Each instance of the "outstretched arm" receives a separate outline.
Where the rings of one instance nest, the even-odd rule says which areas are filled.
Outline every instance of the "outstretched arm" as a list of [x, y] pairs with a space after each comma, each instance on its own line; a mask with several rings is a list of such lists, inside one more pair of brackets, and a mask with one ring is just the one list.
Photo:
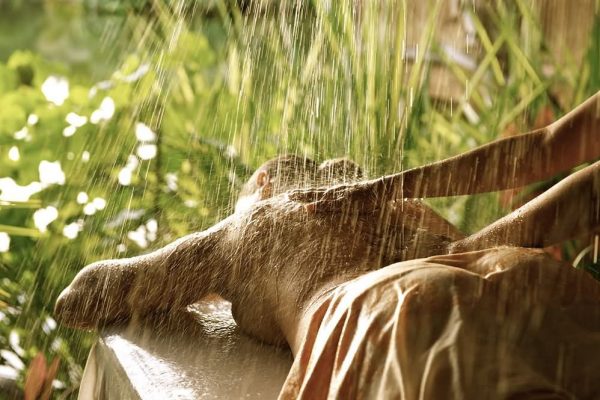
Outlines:
[[455, 242], [449, 250], [454, 253], [483, 249], [501, 245], [529, 247], [542, 247], [558, 243], [581, 234], [588, 233], [600, 227], [600, 161], [571, 175], [523, 206], [480, 231], [462, 240]]
[[100, 325], [130, 318], [133, 313], [143, 314], [157, 310], [167, 310], [184, 307], [200, 299], [210, 292], [219, 292], [224, 285], [224, 260], [223, 237], [226, 233], [227, 219], [209, 230], [186, 236], [160, 249], [145, 255], [124, 259], [102, 261], [89, 265], [79, 272], [71, 284], [61, 294], [56, 303], [55, 314], [61, 323], [76, 328], [92, 329]]
[[320, 191], [297, 191], [289, 196], [293, 200], [312, 203], [323, 210], [327, 210], [351, 201], [359, 203], [364, 202], [367, 208], [383, 201], [412, 197], [440, 197], [480, 193], [515, 188], [550, 177], [600, 157], [600, 91], [579, 106], [549, 126], [539, 130], [495, 141], [459, 155], [441, 161], [377, 179], [348, 185], [343, 185]]
[[592, 161], [600, 156], [600, 91], [551, 125], [539, 130], [495, 141], [473, 150], [439, 162], [409, 170], [386, 178], [383, 182], [386, 186], [402, 186], [404, 197], [439, 197], [487, 192], [514, 188], [551, 177], [586, 162]]

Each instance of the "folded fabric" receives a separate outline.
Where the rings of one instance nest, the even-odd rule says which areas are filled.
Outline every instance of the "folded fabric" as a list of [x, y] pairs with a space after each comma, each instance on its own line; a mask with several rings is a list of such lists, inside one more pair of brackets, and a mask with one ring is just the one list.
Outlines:
[[477, 252], [433, 257], [394, 264], [342, 284], [324, 294], [311, 316], [307, 334], [280, 395], [280, 399], [537, 399], [599, 399], [600, 392], [600, 284], [587, 273], [555, 260], [541, 251], [521, 248], [498, 248]]

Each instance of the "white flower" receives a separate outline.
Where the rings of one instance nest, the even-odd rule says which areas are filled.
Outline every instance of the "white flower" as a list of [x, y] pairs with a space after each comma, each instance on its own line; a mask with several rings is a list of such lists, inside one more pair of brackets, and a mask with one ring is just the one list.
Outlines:
[[137, 154], [141, 160], [148, 160], [152, 159], [156, 156], [157, 152], [157, 146], [153, 144], [140, 144], [137, 148]]
[[176, 191], [178, 188], [178, 178], [176, 174], [177, 173], [167, 173], [165, 176], [165, 180], [169, 191]]
[[97, 210], [94, 204], [95, 203], [90, 202], [85, 205], [83, 209], [84, 214], [88, 215], [92, 215], [96, 213]]
[[29, 130], [27, 126], [26, 126], [21, 129], [15, 132], [14, 134], [14, 138], [17, 140], [23, 140], [30, 141], [31, 139], [31, 135], [29, 134]]
[[[6, 379], [11, 379], [9, 380], [16, 381], [20, 375], [19, 371], [11, 366], [7, 365], [0, 365], [0, 376]], [[0, 317], [6, 314], [4, 314], [4, 313], [0, 312]]]
[[138, 167], [139, 163], [139, 162], [138, 158], [134, 155], [129, 155], [128, 157], [127, 164], [127, 168], [131, 169], [132, 171], [136, 169]]
[[12, 178], [7, 177], [5, 178], [0, 178], [0, 200], [9, 201], [27, 201], [34, 194], [39, 192], [43, 189], [43, 185], [38, 182], [33, 182], [25, 186], [21, 186], [16, 183]]
[[88, 151], [84, 151], [81, 156], [82, 162], [87, 163], [89, 161], [90, 157], [90, 153]]
[[8, 252], [10, 247], [10, 236], [5, 232], [0, 232], [0, 253]]
[[146, 237], [148, 241], [152, 242], [156, 240], [156, 235], [158, 227], [158, 223], [155, 219], [151, 219], [146, 222], [146, 228], [147, 232]]
[[92, 202], [97, 210], [103, 210], [106, 206], [106, 200], [100, 197], [95, 197]]
[[129, 155], [127, 161], [126, 166], [121, 169], [118, 174], [118, 180], [121, 185], [126, 186], [130, 185], [132, 181], [133, 174], [139, 165], [139, 159], [134, 155]]
[[184, 201], [184, 205], [189, 208], [194, 208], [198, 206], [198, 202], [194, 200], [190, 199], [188, 199]]
[[73, 126], [77, 128], [81, 127], [87, 123], [87, 117], [83, 116], [81, 116], [73, 112], [69, 112], [71, 113], [68, 113], [65, 119], [68, 124]]
[[226, 149], [225, 154], [228, 158], [234, 158], [238, 156], [238, 152], [234, 146], [232, 145], [228, 145]]
[[88, 194], [85, 192], [79, 192], [77, 196], [76, 200], [78, 204], [84, 204], [88, 202], [89, 198]]
[[146, 223], [146, 227], [148, 231], [148, 232], [155, 233], [157, 232], [158, 226], [156, 219], [152, 218], [153, 219], [149, 219]]
[[74, 135], [75, 133], [77, 128], [71, 124], [63, 129], [63, 136], [65, 137], [69, 137]]
[[135, 134], [138, 141], [143, 142], [152, 142], [156, 140], [156, 133], [151, 130], [146, 124], [139, 122], [135, 124]]
[[20, 338], [18, 333], [14, 330], [12, 330], [9, 335], [9, 343], [14, 352], [21, 357], [25, 357], [25, 351], [20, 345]]
[[74, 239], [77, 237], [80, 230], [80, 225], [76, 222], [74, 222], [64, 226], [63, 231], [63, 236], [64, 236], [69, 239]]
[[143, 77], [150, 69], [150, 65], [146, 63], [144, 63], [139, 66], [137, 70], [128, 75], [123, 76], [119, 71], [115, 74], [117, 78], [122, 80], [124, 82], [131, 83], [136, 81]]
[[97, 124], [102, 121], [110, 120], [114, 114], [115, 110], [115, 104], [112, 98], [107, 96], [102, 101], [99, 108], [97, 110], [93, 111], [90, 117], [90, 122], [93, 124]]
[[13, 146], [9, 149], [8, 153], [8, 157], [11, 161], [16, 162], [20, 160], [20, 153], [18, 147], [14, 146]]
[[64, 185], [65, 181], [65, 175], [61, 167], [60, 161], [50, 162], [46, 160], [42, 160], [39, 165], [39, 174], [42, 185], [46, 186], [54, 184]]
[[39, 120], [39, 117], [35, 114], [30, 114], [27, 119], [27, 124], [32, 126], [37, 124]]
[[46, 232], [48, 225], [58, 218], [58, 210], [52, 206], [48, 206], [48, 207], [36, 210], [33, 215], [34, 223], [36, 227], [41, 233]]
[[140, 225], [135, 231], [132, 231], [128, 232], [127, 237], [134, 242], [141, 248], [145, 248], [148, 246], [148, 242], [146, 236], [146, 228], [144, 225]]
[[0, 356], [5, 360], [7, 365], [13, 368], [18, 371], [24, 370], [25, 366], [25, 365], [18, 356], [14, 353], [8, 350], [0, 350]]
[[69, 84], [67, 79], [63, 77], [55, 76], [49, 76], [44, 82], [41, 87], [42, 92], [48, 101], [58, 106], [62, 105], [69, 96]]
[[47, 334], [51, 334], [49, 333], [56, 329], [57, 325], [56, 321], [51, 317], [47, 317], [44, 322], [42, 326], [42, 330]]
[[118, 180], [121, 185], [126, 186], [130, 185], [132, 180], [132, 172], [133, 172], [130, 168], [126, 167], [120, 170], [118, 176]]

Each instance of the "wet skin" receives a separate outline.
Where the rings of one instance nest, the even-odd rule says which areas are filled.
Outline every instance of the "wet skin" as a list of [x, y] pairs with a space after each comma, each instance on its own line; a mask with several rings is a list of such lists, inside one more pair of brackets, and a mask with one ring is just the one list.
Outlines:
[[[324, 190], [300, 190], [279, 194], [264, 190], [275, 197], [259, 196], [245, 208], [206, 231], [187, 236], [153, 253], [128, 259], [103, 261], [84, 268], [58, 299], [56, 307], [57, 319], [68, 326], [91, 329], [103, 324], [144, 315], [155, 310], [168, 310], [185, 307], [210, 293], [217, 293], [232, 302], [234, 317], [242, 329], [256, 337], [272, 343], [296, 343], [297, 322], [310, 301], [327, 287], [395, 262], [433, 255], [467, 251], [500, 245], [523, 246], [542, 246], [568, 239], [577, 233], [588, 232], [598, 227], [598, 183], [600, 179], [600, 164], [594, 164], [570, 176], [541, 196], [467, 239], [448, 223], [417, 201], [397, 200], [401, 195], [430, 195], [455, 194], [505, 189], [516, 183], [520, 185], [600, 156], [600, 95], [596, 94], [578, 108], [547, 128], [507, 140], [502, 140], [439, 163], [372, 181], [348, 184]], [[444, 168], [455, 173], [448, 175], [443, 186], [423, 183], [442, 181], [440, 173]], [[469, 166], [479, 173], [479, 180], [463, 180]], [[521, 168], [509, 168], [515, 160], [509, 156], [517, 149]], [[547, 161], [561, 149], [569, 150], [553, 164]], [[528, 153], [521, 147], [530, 142], [540, 144]], [[512, 171], [508, 178], [498, 177], [498, 171]], [[488, 160], [494, 165], [482, 170]]]
[[295, 333], [292, 328], [308, 301], [320, 288], [399, 261], [446, 253], [448, 243], [463, 237], [455, 228], [418, 201], [389, 202], [369, 210], [360, 207], [348, 207], [341, 212], [319, 213], [308, 211], [302, 203], [290, 201], [286, 192], [251, 205], [245, 210], [232, 215], [206, 231], [190, 235], [150, 254], [126, 259], [101, 261], [85, 267], [59, 297], [55, 313], [61, 323], [75, 328], [92, 329], [104, 324], [139, 316], [155, 311], [181, 308], [193, 303], [210, 293], [216, 293], [231, 302], [234, 318], [242, 329], [253, 336], [270, 343], [293, 342]]

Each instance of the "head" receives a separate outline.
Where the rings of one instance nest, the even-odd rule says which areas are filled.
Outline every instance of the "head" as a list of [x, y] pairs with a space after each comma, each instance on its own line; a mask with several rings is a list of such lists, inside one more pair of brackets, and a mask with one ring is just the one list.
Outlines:
[[307, 157], [302, 157], [294, 155], [282, 155], [268, 161], [261, 165], [244, 185], [241, 190], [235, 208], [235, 213], [245, 209], [254, 203], [280, 194], [292, 189], [326, 186], [356, 181], [363, 178], [362, 170], [358, 165], [349, 159], [341, 158], [327, 160], [320, 164]]

